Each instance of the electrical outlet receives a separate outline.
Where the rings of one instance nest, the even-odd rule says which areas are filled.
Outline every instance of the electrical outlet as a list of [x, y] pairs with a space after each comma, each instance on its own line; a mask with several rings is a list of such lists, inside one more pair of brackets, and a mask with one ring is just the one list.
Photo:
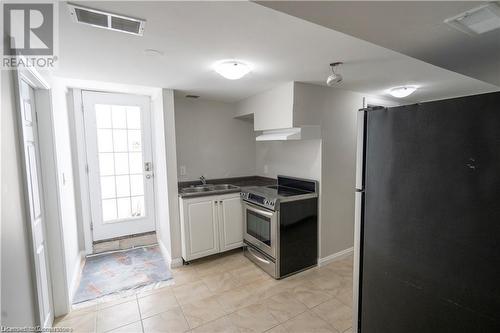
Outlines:
[[186, 166], [182, 165], [180, 167], [180, 176], [186, 176], [187, 172], [186, 170]]

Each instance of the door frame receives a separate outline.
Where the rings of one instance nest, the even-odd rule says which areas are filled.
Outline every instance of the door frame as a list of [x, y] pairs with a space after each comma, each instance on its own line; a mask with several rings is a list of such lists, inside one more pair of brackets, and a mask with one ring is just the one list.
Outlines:
[[[46, 189], [58, 184], [51, 184], [46, 176], [48, 171], [44, 166], [41, 158], [42, 154], [42, 148], [41, 137], [45, 135], [52, 136], [52, 132], [48, 133], [41, 132], [38, 116], [42, 111], [51, 113], [52, 107], [50, 96], [50, 86], [46, 80], [33, 68], [29, 67], [18, 67], [14, 72], [14, 85], [16, 112], [16, 122], [18, 137], [18, 143], [20, 147], [21, 162], [23, 166], [21, 171], [23, 180], [24, 212], [27, 218], [26, 226], [28, 245], [30, 252], [30, 259], [31, 277], [35, 301], [34, 308], [36, 315], [36, 321], [38, 325], [51, 327], [57, 314], [56, 309], [59, 306], [58, 301], [54, 296], [54, 291], [57, 286], [54, 282], [58, 272], [65, 272], [64, 268], [65, 264], [64, 259], [60, 256], [54, 256], [54, 248], [57, 248], [57, 244], [50, 244], [54, 241], [57, 242], [62, 240], [60, 232], [60, 220], [56, 220], [54, 225], [49, 225], [47, 217], [49, 214], [46, 202], [52, 199], [48, 198]], [[33, 123], [36, 133], [37, 154], [39, 159], [38, 164], [38, 174], [40, 185], [41, 207], [41, 212], [44, 222], [43, 227], [47, 266], [47, 272], [49, 301], [51, 312], [48, 322], [42, 322], [40, 310], [40, 300], [38, 297], [38, 289], [36, 273], [35, 252], [35, 241], [33, 238], [33, 232], [30, 220], [31, 213], [29, 205], [29, 198], [28, 172], [26, 169], [26, 161], [27, 157], [24, 150], [24, 144], [22, 110], [20, 88], [21, 90], [21, 81], [25, 81], [34, 90], [35, 98], [34, 102], [37, 118]], [[67, 290], [63, 288], [63, 292]]]
[[[83, 100], [83, 91], [89, 91], [103, 93], [137, 95], [144, 96], [149, 98], [151, 130], [153, 133], [156, 129], [153, 125], [153, 118], [152, 95], [145, 93], [138, 93], [116, 90], [97, 89], [89, 87], [83, 88], [70, 88], [72, 112], [70, 112], [70, 122], [72, 127], [72, 147], [74, 147], [73, 165], [75, 166], [75, 185], [75, 190], [77, 207], [77, 211], [81, 212], [81, 224], [83, 227], [84, 251], [85, 255], [89, 255], [93, 254], [93, 243], [92, 220], [90, 197], [89, 175], [87, 167], [88, 163], [87, 158], [86, 135]], [[158, 232], [157, 199], [156, 193], [158, 185], [156, 181], [157, 172], [154, 168], [153, 196], [155, 231]], [[153, 164], [155, 164], [156, 158], [156, 151], [155, 147], [158, 143], [151, 137], [151, 150]]]

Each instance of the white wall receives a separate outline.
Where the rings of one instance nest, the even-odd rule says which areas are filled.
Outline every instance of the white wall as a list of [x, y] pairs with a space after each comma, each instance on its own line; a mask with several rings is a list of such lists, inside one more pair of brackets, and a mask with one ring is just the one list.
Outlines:
[[22, 173], [23, 166], [21, 160], [17, 130], [16, 109], [13, 81], [13, 72], [5, 70], [1, 71], [1, 185], [2, 192], [1, 200], [1, 326], [34, 326], [36, 318], [34, 306], [35, 300], [33, 286], [31, 278], [32, 274], [30, 261], [29, 238], [27, 231], [27, 223], [25, 213]]
[[320, 258], [324, 258], [353, 246], [354, 220], [355, 153], [356, 149], [356, 118], [357, 110], [363, 107], [363, 95], [349, 91], [301, 83], [297, 83], [294, 98], [297, 104], [297, 108], [306, 111], [297, 115], [297, 121], [302, 124], [315, 125], [321, 125], [322, 140], [277, 142], [267, 142], [257, 143], [257, 175], [274, 177], [278, 173], [287, 175], [320, 180]]
[[[68, 90], [65, 84], [56, 78], [51, 79], [53, 111], [52, 117], [56, 159], [57, 176], [59, 196], [60, 214], [63, 238], [66, 269], [67, 287], [70, 293], [74, 290], [81, 261], [81, 248], [83, 244], [79, 244], [79, 232], [75, 196], [75, 186], [73, 174], [73, 167], [72, 152], [70, 132], [70, 126], [68, 118]], [[68, 293], [68, 298], [71, 299], [72, 295]]]
[[256, 162], [257, 174], [266, 177], [275, 178], [279, 175], [284, 175], [321, 181], [321, 140], [300, 140], [298, 141], [279, 141], [257, 142], [256, 147]]
[[196, 180], [202, 175], [210, 179], [255, 175], [255, 136], [251, 122], [233, 118], [236, 113], [236, 104], [219, 102], [200, 99], [186, 99], [182, 94], [175, 94], [175, 116], [177, 151], [177, 169], [180, 174], [180, 166], [186, 166], [187, 176], [179, 176], [179, 180]]
[[173, 264], [178, 263], [181, 257], [181, 241], [180, 220], [178, 200], [177, 169], [176, 144], [175, 110], [174, 103], [174, 94], [172, 89], [163, 89], [162, 93], [163, 103], [163, 110], [166, 157], [166, 168], [168, 183], [168, 216], [169, 214], [168, 229], [169, 233], [165, 232], [161, 236], [167, 243], [170, 236], [170, 254]]

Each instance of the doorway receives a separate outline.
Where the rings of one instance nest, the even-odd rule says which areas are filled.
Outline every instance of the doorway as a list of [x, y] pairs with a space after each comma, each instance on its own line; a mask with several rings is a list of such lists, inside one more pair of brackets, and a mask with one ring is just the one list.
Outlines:
[[96, 242], [155, 231], [154, 196], [154, 181], [152, 157], [150, 99], [145, 96], [89, 91], [82, 91], [82, 101], [84, 114], [85, 136], [89, 197], [91, 213], [91, 228], [93, 241]]

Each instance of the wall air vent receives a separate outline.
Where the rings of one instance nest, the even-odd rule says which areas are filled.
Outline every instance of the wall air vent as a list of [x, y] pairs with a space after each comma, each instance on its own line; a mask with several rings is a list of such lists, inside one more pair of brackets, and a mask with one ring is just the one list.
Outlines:
[[145, 20], [115, 14], [68, 3], [70, 15], [75, 22], [90, 25], [95, 27], [107, 29], [126, 33], [141, 36], [143, 35]]
[[472, 36], [485, 33], [496, 29], [500, 28], [500, 4], [493, 2], [474, 8], [458, 15], [447, 19], [444, 22], [456, 29]]

